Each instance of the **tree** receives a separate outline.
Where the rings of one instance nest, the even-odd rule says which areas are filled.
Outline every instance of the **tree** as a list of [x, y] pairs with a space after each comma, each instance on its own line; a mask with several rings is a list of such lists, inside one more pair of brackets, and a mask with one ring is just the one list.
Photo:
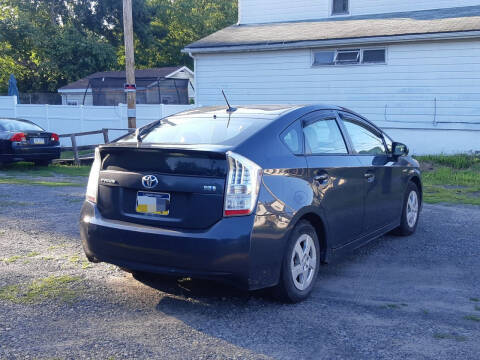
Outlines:
[[[122, 2], [118, 0], [0, 0], [0, 90], [5, 89], [10, 73], [16, 74], [20, 92], [33, 91], [55, 91], [61, 86], [98, 71], [122, 69], [124, 63], [122, 9]], [[137, 67], [143, 68], [192, 64], [190, 57], [180, 52], [186, 45], [235, 22], [237, 18], [237, 0], [134, 0], [133, 11]]]
[[152, 0], [150, 4], [152, 15], [152, 20], [150, 25], [151, 41], [143, 42], [139, 39], [137, 46], [137, 63], [141, 66], [148, 67], [170, 65], [192, 65], [192, 59], [187, 55], [180, 52], [185, 46], [225, 27], [234, 24], [237, 20], [237, 1], [233, 0]]

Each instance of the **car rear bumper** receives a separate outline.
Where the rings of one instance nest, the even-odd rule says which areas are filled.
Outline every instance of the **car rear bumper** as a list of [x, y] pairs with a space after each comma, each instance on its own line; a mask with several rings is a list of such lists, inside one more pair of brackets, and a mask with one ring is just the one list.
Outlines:
[[113, 264], [135, 271], [141, 271], [179, 276], [186, 276], [222, 280], [244, 289], [249, 289], [249, 252], [254, 220], [254, 216], [226, 218], [221, 220], [207, 230], [185, 230], [165, 229], [119, 221], [106, 219], [102, 217], [96, 205], [87, 201], [82, 208], [80, 223], [81, 237], [85, 252], [89, 258]]
[[4, 154], [0, 154], [0, 161], [5, 162], [25, 161], [46, 160], [51, 160], [60, 158], [61, 149], [60, 146], [13, 146], [11, 153]]

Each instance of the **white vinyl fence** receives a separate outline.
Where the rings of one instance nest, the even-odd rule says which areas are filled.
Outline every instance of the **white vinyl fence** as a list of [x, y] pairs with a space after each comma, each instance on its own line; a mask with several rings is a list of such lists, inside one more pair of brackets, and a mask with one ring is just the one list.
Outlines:
[[[0, 117], [8, 117], [26, 119], [34, 122], [48, 131], [54, 132], [58, 134], [66, 134], [100, 130], [103, 128], [126, 129], [128, 124], [127, 117], [127, 106], [123, 104], [116, 106], [82, 106], [17, 104], [16, 97], [0, 96]], [[140, 127], [154, 121], [170, 115], [191, 109], [195, 107], [194, 105], [137, 105], [137, 126]], [[79, 137], [77, 141], [79, 146], [101, 143], [103, 143], [103, 135], [91, 135], [93, 136]], [[124, 134], [126, 131], [110, 131], [109, 136], [111, 140]], [[71, 146], [69, 139], [63, 139], [62, 144], [66, 146]]]

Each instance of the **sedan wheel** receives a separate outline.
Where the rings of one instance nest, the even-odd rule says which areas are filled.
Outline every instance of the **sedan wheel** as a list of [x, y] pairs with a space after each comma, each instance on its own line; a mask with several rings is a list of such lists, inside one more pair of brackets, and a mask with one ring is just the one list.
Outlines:
[[275, 296], [281, 300], [294, 303], [306, 299], [310, 294], [314, 286], [317, 277], [320, 264], [320, 250], [318, 238], [315, 229], [308, 221], [302, 220], [295, 227], [292, 231], [286, 247], [284, 259], [282, 265], [280, 281], [274, 291]]
[[406, 212], [408, 226], [412, 228], [415, 226], [418, 216], [418, 210], [419, 206], [418, 201], [418, 196], [416, 191], [412, 190], [409, 195], [407, 203]]
[[412, 182], [410, 182], [407, 187], [403, 208], [401, 221], [400, 226], [396, 229], [394, 231], [395, 234], [403, 236], [408, 236], [413, 234], [416, 230], [420, 213], [421, 201], [420, 193], [418, 187]]
[[295, 287], [299, 290], [304, 290], [310, 286], [314, 277], [316, 268], [316, 260], [317, 256], [314, 242], [311, 236], [307, 234], [302, 234], [297, 240], [292, 254], [290, 267], [293, 280]]

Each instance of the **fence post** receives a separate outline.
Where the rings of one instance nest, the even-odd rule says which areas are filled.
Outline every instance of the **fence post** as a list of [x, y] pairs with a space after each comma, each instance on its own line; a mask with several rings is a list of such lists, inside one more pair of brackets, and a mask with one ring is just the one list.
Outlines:
[[73, 134], [70, 136], [73, 150], [74, 154], [74, 162], [76, 166], [80, 165], [80, 161], [79, 157], [77, 144], [76, 141], [76, 136], [77, 135]]
[[47, 104], [45, 104], [46, 109], [45, 113], [46, 115], [46, 119], [47, 127], [48, 131], [52, 131], [51, 126], [49, 111], [49, 105]]
[[102, 130], [104, 139], [104, 143], [107, 144], [109, 143], [108, 129], [103, 128]]
[[18, 101], [17, 96], [14, 96], [12, 99], [13, 106], [13, 110], [14, 118], [17, 118], [17, 107]]

